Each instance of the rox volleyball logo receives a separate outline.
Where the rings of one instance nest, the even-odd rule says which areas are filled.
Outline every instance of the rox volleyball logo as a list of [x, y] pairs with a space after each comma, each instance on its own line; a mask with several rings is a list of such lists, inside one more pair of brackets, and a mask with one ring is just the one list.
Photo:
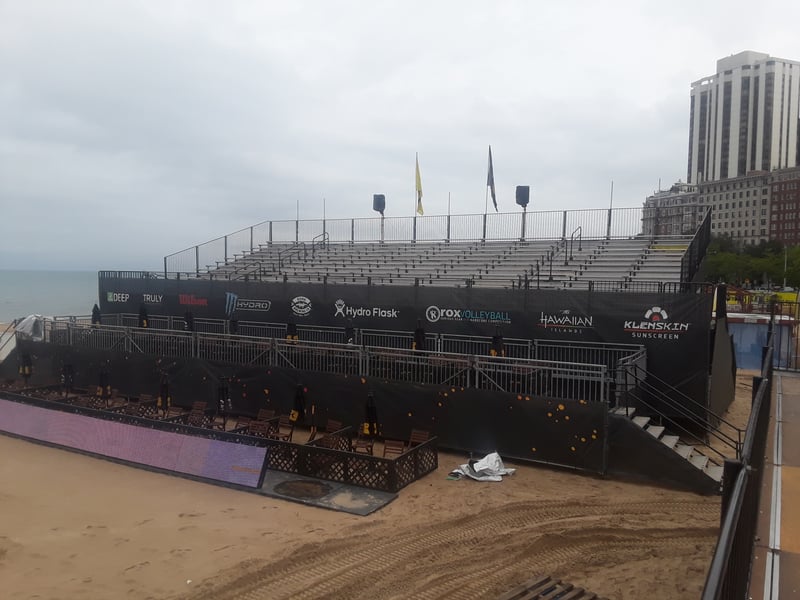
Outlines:
[[624, 321], [624, 332], [630, 333], [633, 338], [646, 339], [662, 339], [675, 340], [679, 339], [681, 333], [688, 331], [690, 323], [674, 321], [669, 321], [669, 317], [667, 311], [658, 306], [653, 306], [646, 311], [644, 315], [645, 320], [639, 321]]
[[427, 308], [425, 312], [426, 318], [429, 322], [434, 323], [440, 320], [464, 320], [474, 322], [505, 323], [510, 323], [511, 320], [508, 312], [447, 308], [443, 308], [433, 305]]

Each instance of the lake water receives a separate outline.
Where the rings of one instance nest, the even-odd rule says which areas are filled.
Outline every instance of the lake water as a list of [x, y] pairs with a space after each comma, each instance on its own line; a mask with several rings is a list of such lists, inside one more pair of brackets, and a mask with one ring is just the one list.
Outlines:
[[89, 315], [93, 306], [98, 300], [98, 273], [94, 271], [22, 271], [0, 270], [0, 323], [33, 314], [39, 314], [48, 316]]

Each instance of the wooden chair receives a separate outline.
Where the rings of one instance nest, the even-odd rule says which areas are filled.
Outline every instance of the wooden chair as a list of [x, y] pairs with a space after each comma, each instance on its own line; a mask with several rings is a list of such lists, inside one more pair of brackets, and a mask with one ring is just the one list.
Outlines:
[[327, 434], [336, 432], [342, 429], [342, 422], [337, 420], [332, 419], [328, 419], [325, 428], [324, 432]]
[[294, 428], [294, 423], [290, 420], [288, 415], [280, 415], [278, 419], [278, 425], [277, 430], [274, 430], [270, 437], [283, 441], [291, 442]]
[[265, 438], [268, 437], [272, 437], [274, 430], [268, 421], [255, 420], [250, 422], [247, 426], [247, 434], [252, 436]]
[[261, 421], [266, 421], [271, 419], [275, 417], [275, 410], [262, 408], [257, 412], [256, 420]]
[[405, 452], [406, 447], [404, 442], [400, 440], [393, 440], [388, 439], [384, 441], [383, 458], [393, 458], [397, 457], [401, 455]]
[[196, 427], [205, 427], [207, 419], [205, 413], [207, 406], [207, 402], [193, 402], [191, 409], [187, 418], [187, 424]]
[[249, 417], [240, 416], [238, 417], [234, 426], [229, 432], [234, 433], [248, 433], [249, 424], [254, 420]]
[[366, 454], [373, 455], [374, 443], [374, 438], [367, 436], [365, 436], [360, 432], [357, 437], [353, 440], [352, 447], [352, 452], [362, 452]]
[[409, 449], [413, 447], [421, 444], [428, 441], [430, 438], [430, 432], [424, 430], [412, 429], [408, 445]]

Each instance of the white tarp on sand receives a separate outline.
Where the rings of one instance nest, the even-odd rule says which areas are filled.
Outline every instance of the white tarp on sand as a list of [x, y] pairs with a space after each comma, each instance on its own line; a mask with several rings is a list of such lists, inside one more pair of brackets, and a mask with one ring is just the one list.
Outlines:
[[496, 482], [502, 480], [502, 476], [514, 474], [515, 469], [505, 468], [500, 456], [496, 452], [486, 455], [484, 458], [461, 465], [450, 474], [453, 475], [457, 474], [461, 476], [466, 476], [479, 481], [491, 481]]

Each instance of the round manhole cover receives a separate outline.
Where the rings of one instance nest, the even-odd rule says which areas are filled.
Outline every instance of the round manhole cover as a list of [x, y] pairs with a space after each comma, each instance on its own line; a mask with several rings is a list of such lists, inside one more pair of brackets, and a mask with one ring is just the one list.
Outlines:
[[298, 480], [291, 480], [279, 484], [275, 486], [274, 491], [283, 495], [300, 499], [317, 499], [329, 494], [333, 488], [329, 485], [321, 482]]

